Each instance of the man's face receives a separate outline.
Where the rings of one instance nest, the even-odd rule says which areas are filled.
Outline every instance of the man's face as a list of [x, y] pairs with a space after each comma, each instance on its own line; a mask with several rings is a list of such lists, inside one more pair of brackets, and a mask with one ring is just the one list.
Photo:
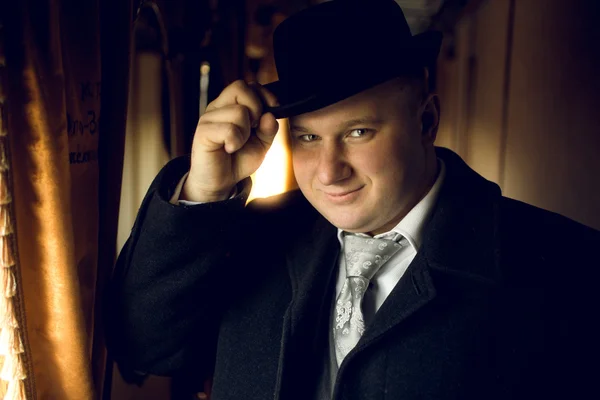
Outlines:
[[[319, 110], [290, 118], [293, 168], [300, 189], [312, 205], [335, 226], [347, 231], [377, 234], [392, 229], [423, 196], [433, 181], [432, 161], [435, 169], [435, 158], [433, 147], [435, 128], [423, 132], [421, 119], [424, 107], [413, 86], [396, 79]], [[437, 108], [434, 122], [437, 127]]]

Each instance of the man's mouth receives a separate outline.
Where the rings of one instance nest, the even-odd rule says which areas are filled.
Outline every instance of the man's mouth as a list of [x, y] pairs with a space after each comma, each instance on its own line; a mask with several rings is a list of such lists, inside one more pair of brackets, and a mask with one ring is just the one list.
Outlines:
[[327, 198], [331, 201], [338, 203], [348, 202], [355, 199], [359, 195], [360, 191], [364, 186], [355, 189], [336, 192], [324, 192]]

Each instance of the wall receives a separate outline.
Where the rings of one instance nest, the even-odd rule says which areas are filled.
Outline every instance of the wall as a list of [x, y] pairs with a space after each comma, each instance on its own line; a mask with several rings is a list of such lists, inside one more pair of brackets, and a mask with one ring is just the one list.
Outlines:
[[597, 74], [600, 67], [598, 45], [600, 38], [598, 1], [573, 0], [568, 2], [553, 0], [519, 0], [515, 12], [514, 37], [508, 117], [508, 132], [506, 146], [506, 165], [503, 186], [508, 195], [564, 214], [600, 229], [600, 136], [598, 132], [598, 105], [600, 101], [600, 79]]
[[445, 46], [453, 50], [454, 58], [442, 53], [438, 75], [442, 105], [442, 121], [439, 143], [455, 150], [478, 172], [501, 186], [505, 195], [557, 212], [600, 230], [600, 156], [600, 138], [596, 126], [596, 108], [600, 100], [600, 81], [596, 74], [600, 64], [597, 44], [600, 37], [598, 2], [575, 0], [568, 2], [557, 0], [489, 0], [483, 2], [474, 12], [461, 18]]

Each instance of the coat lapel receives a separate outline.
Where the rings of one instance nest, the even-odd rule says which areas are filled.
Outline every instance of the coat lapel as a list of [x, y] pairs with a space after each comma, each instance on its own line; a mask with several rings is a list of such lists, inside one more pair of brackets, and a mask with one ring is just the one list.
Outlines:
[[[293, 293], [292, 300], [287, 312], [285, 321], [283, 354], [280, 363], [280, 398], [293, 398], [310, 397], [314, 392], [314, 385], [318, 381], [324, 352], [327, 345], [327, 336], [329, 326], [330, 310], [335, 283], [337, 260], [339, 253], [339, 244], [336, 237], [337, 229], [319, 215], [312, 226], [302, 232], [301, 236], [290, 242], [292, 246], [287, 253], [287, 261]], [[302, 377], [303, 386], [297, 385], [298, 377]]]
[[330, 306], [331, 294], [334, 287], [337, 268], [337, 263], [340, 247], [336, 237], [337, 229], [319, 215], [310, 233], [300, 238], [288, 254], [287, 264], [289, 268], [294, 300], [291, 306], [291, 332], [294, 337], [310, 335], [314, 335], [315, 323], [321, 323], [317, 317], [327, 313]]
[[393, 327], [399, 324], [433, 300], [436, 295], [436, 290], [430, 275], [426, 258], [424, 257], [423, 253], [418, 253], [403, 277], [401, 279], [377, 312], [374, 319], [353, 351], [348, 355], [347, 359], [351, 359], [353, 353], [357, 353], [374, 342], [380, 337]]

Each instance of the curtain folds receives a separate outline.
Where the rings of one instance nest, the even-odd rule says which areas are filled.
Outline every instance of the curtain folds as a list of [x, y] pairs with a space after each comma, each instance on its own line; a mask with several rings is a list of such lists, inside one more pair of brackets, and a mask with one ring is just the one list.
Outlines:
[[[17, 298], [23, 306], [21, 314], [16, 313], [23, 340], [23, 375], [17, 368], [15, 376], [24, 376], [22, 395], [13, 398], [77, 400], [101, 398], [105, 358], [100, 320], [100, 296], [103, 283], [114, 262], [116, 227], [120, 181], [127, 100], [131, 11], [131, 1], [99, 0], [24, 0], [3, 3], [6, 63], [7, 132], [11, 165], [13, 221]], [[20, 350], [18, 339], [8, 336], [13, 349]], [[0, 306], [0, 324], [5, 319]], [[0, 205], [0, 232], [3, 214]], [[0, 333], [0, 354], [3, 339]]]
[[6, 38], [3, 22], [0, 18], [0, 360], [2, 367], [0, 371], [0, 394], [6, 400], [23, 400], [27, 398], [27, 392], [32, 393], [31, 379], [25, 380], [29, 376], [27, 365], [28, 350], [26, 355], [23, 337], [24, 324], [21, 279], [18, 267], [18, 260], [16, 255], [13, 198], [13, 192], [11, 184], [11, 166], [8, 139], [8, 111], [6, 102], [7, 90], [6, 61], [4, 51], [4, 42]]

